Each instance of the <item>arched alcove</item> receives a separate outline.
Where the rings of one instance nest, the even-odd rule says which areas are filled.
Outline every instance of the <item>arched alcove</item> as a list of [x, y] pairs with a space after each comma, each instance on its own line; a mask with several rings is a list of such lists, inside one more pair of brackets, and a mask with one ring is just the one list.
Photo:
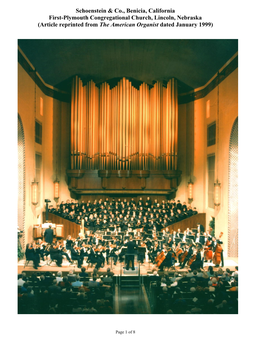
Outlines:
[[[25, 142], [23, 125], [20, 117], [18, 113], [18, 136], [17, 145], [18, 151], [17, 155], [18, 159], [18, 210], [18, 226], [21, 231], [24, 231], [25, 219]], [[25, 240], [24, 233], [21, 242], [22, 248], [24, 249]]]
[[228, 172], [229, 180], [229, 189], [228, 198], [229, 202], [228, 209], [228, 257], [238, 257], [238, 117], [234, 123], [232, 129], [230, 138], [229, 149], [229, 168]]

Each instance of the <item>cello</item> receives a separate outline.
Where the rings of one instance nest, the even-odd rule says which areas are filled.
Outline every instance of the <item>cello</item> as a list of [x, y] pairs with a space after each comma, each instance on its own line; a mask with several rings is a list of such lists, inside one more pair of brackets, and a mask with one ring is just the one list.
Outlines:
[[212, 260], [213, 256], [212, 246], [212, 242], [209, 241], [209, 239], [207, 239], [206, 244], [204, 248], [204, 257], [205, 261]]
[[183, 251], [180, 246], [180, 244], [179, 242], [175, 250], [174, 251], [174, 252], [176, 256], [176, 260], [178, 260], [180, 263], [179, 258], [180, 260], [180, 256], [183, 252]]
[[183, 263], [188, 254], [188, 250], [186, 250], [180, 254], [179, 257], [179, 263]]
[[158, 267], [160, 266], [165, 259], [166, 257], [164, 251], [161, 251], [157, 256], [155, 259], [155, 263], [156, 262]]
[[192, 255], [192, 256], [189, 260], [187, 264], [189, 266], [193, 265], [192, 264], [196, 259], [196, 254]]

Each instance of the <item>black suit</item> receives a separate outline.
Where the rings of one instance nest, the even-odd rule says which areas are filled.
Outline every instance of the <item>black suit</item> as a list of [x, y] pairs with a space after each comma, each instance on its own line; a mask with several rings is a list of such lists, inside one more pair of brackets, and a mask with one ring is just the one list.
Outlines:
[[134, 241], [128, 241], [126, 245], [127, 249], [126, 254], [126, 270], [130, 269], [129, 268], [129, 264], [131, 260], [132, 263], [132, 270], [135, 270], [134, 265], [134, 259], [135, 249], [136, 245]]
[[61, 266], [63, 258], [62, 259], [62, 255], [60, 251], [61, 250], [56, 249], [52, 247], [51, 246], [50, 252], [50, 256], [51, 260], [55, 260], [57, 264], [57, 266]]
[[78, 264], [78, 268], [81, 268], [83, 261], [83, 256], [78, 253], [74, 248], [71, 248], [71, 259], [73, 260], [77, 260]]
[[202, 225], [200, 225], [200, 232], [204, 232], [205, 230], [204, 226]]
[[49, 228], [45, 230], [44, 234], [45, 242], [51, 244], [52, 244], [53, 240], [53, 229], [49, 227]]

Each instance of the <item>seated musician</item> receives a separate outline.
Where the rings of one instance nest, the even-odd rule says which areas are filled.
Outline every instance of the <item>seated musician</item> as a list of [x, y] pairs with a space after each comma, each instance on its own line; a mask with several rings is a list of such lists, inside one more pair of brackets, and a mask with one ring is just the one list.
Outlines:
[[104, 247], [103, 247], [100, 245], [96, 247], [94, 251], [95, 251], [96, 264], [95, 268], [98, 269], [101, 267], [104, 267], [105, 262], [105, 258], [103, 254]]
[[95, 248], [96, 250], [96, 245], [94, 242], [91, 246], [90, 244], [90, 249], [88, 253], [88, 262], [94, 264], [97, 262], [96, 257]]
[[56, 244], [54, 243], [55, 244], [51, 244], [50, 248], [49, 252], [50, 250], [50, 257], [52, 261], [56, 261], [57, 266], [61, 267], [62, 262], [63, 258], [62, 257], [61, 252]]
[[107, 253], [106, 258], [107, 264], [109, 264], [109, 258], [112, 258], [114, 262], [114, 265], [116, 265], [118, 258], [118, 246], [115, 244], [110, 244], [109, 247], [109, 253]]
[[173, 242], [171, 236], [169, 236], [169, 238], [167, 242], [167, 244], [171, 249]]
[[58, 248], [63, 258], [64, 255], [68, 261], [68, 262], [72, 263], [72, 261], [69, 255], [70, 251], [67, 252], [67, 250], [63, 243], [60, 243], [58, 246]]
[[177, 232], [174, 230], [172, 233], [171, 237], [172, 239], [172, 243], [176, 243], [174, 242], [179, 238], [181, 238], [177, 236]]
[[34, 268], [37, 269], [39, 265], [40, 260], [40, 256], [39, 255], [36, 251], [34, 247], [33, 243], [28, 243], [26, 246], [25, 254], [26, 258], [27, 261], [32, 260], [34, 265]]
[[74, 242], [71, 236], [71, 235], [69, 235], [66, 240], [66, 246], [65, 244], [66, 250], [71, 250], [72, 246], [73, 248]]
[[104, 235], [109, 235], [107, 236], [111, 235], [111, 232], [108, 226], [107, 228], [104, 232]]
[[194, 245], [192, 240], [191, 239], [191, 243], [190, 243], [188, 248], [188, 252], [186, 256], [183, 261], [182, 260], [181, 267], [179, 268], [183, 269], [185, 266], [185, 265], [189, 260], [192, 257], [193, 253], [193, 247]]
[[80, 250], [81, 248], [76, 245], [74, 245], [71, 249], [71, 257], [72, 261], [75, 260], [77, 260], [78, 264], [78, 268], [81, 268], [83, 263], [83, 259], [84, 257], [80, 254]]
[[36, 251], [39, 255], [40, 259], [44, 260], [45, 254], [45, 249], [46, 243], [41, 240], [43, 239], [38, 239], [36, 243], [35, 242], [36, 247]]
[[195, 260], [191, 263], [190, 267], [192, 271], [199, 269], [202, 269], [203, 267], [203, 260], [202, 255], [201, 253], [203, 248], [201, 244], [198, 244], [196, 253]]
[[169, 268], [173, 265], [172, 258], [172, 249], [168, 246], [164, 245], [163, 248], [163, 252], [165, 256], [165, 258], [161, 263], [159, 266], [159, 268], [162, 272], [164, 267]]
[[187, 237], [188, 235], [192, 235], [193, 234], [189, 227], [187, 227], [186, 232]]

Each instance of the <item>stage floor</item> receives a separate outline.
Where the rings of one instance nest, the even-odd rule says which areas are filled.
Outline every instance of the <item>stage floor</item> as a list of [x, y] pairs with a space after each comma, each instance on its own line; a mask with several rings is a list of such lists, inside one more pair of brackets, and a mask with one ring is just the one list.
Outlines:
[[[18, 261], [18, 274], [24, 272], [46, 272], [48, 271], [53, 273], [60, 271], [64, 274], [69, 272], [70, 270], [74, 270], [75, 273], [81, 272], [81, 269], [77, 267], [77, 264], [70, 264], [67, 260], [63, 260], [62, 266], [58, 267], [55, 262], [50, 263], [50, 265], [43, 261], [40, 262], [38, 269], [34, 269], [32, 260], [25, 267], [25, 259]], [[109, 267], [115, 276], [123, 275], [132, 275], [130, 274], [139, 275], [138, 271], [131, 271], [127, 272], [123, 270], [124, 264], [120, 264], [118, 261], [117, 265], [112, 264], [106, 265], [98, 270], [99, 273], [105, 273]], [[140, 272], [140, 275], [145, 276], [149, 275], [155, 270], [159, 271], [156, 265], [151, 263], [144, 262], [143, 264], [140, 264], [140, 268], [136, 263], [137, 270], [138, 268]], [[231, 271], [235, 271], [235, 266], [238, 266], [238, 258], [228, 258], [224, 260], [224, 266], [220, 267], [224, 270], [228, 267]], [[188, 271], [187, 265], [184, 269], [180, 269], [178, 262], [174, 266], [169, 269], [170, 272], [176, 270], [183, 273]], [[92, 267], [88, 267], [88, 264], [84, 261], [83, 265], [87, 270], [88, 273], [93, 272], [94, 268], [94, 264]], [[214, 264], [209, 262], [204, 262], [204, 271], [210, 266], [214, 266]]]

